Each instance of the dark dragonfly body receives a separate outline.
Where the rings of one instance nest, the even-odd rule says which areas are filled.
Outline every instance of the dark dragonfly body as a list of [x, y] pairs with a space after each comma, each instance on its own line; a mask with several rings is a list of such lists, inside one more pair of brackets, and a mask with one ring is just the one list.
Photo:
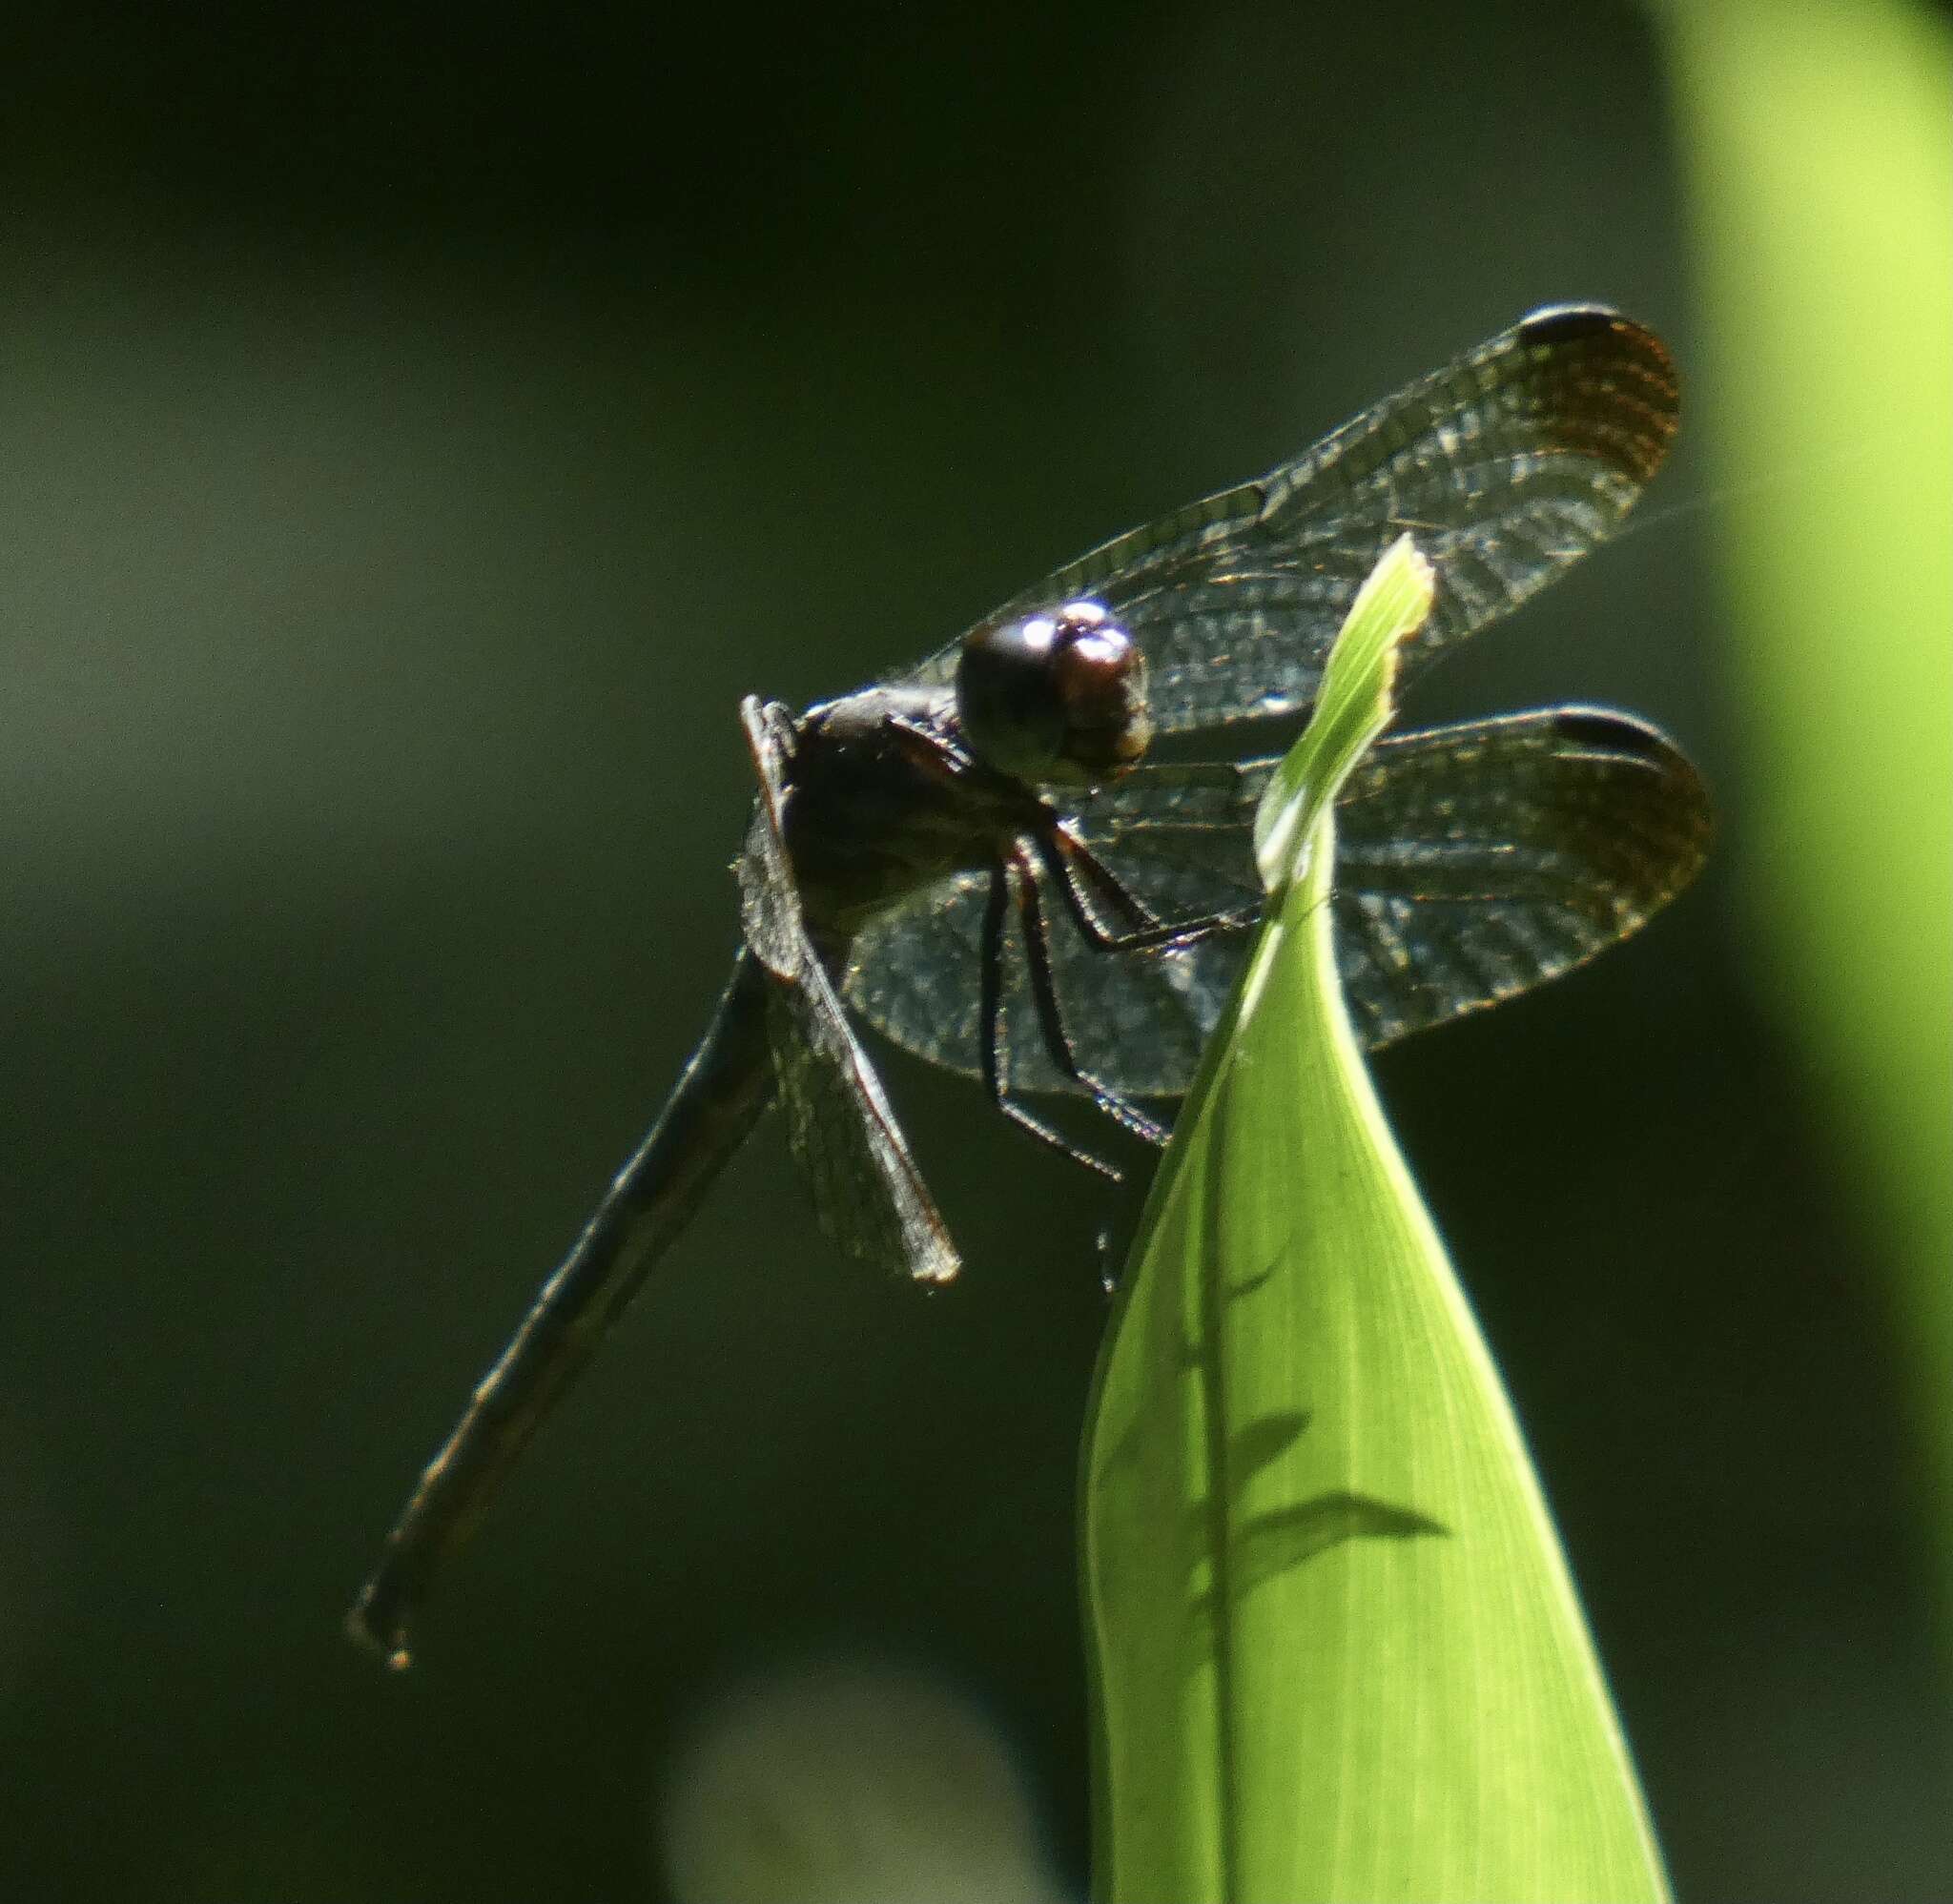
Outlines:
[[[825, 1231], [853, 1256], [929, 1283], [949, 1280], [959, 1262], [849, 1014], [933, 1062], [980, 1077], [997, 1106], [1033, 1135], [1103, 1170], [1021, 1101], [1026, 1093], [1080, 1095], [1141, 1137], [1164, 1140], [1154, 1102], [1182, 1095], [1239, 968], [1261, 899], [1249, 832], [1272, 760], [1150, 761], [1153, 737], [1306, 713], [1335, 628], [1377, 557], [1408, 529], [1435, 567], [1437, 602], [1404, 657], [1402, 676], [1509, 610], [1612, 534], [1664, 456], [1676, 425], [1676, 382], [1654, 335], [1599, 306], [1543, 311], [1379, 404], [1270, 473], [1108, 543], [1012, 601], [907, 675], [795, 714], [750, 697], [739, 711], [759, 790], [739, 865], [744, 943], [711, 1025], [657, 1119], [424, 1474], [348, 1621], [355, 1635], [403, 1667], [411, 1614], [513, 1460], [769, 1105], [778, 1101]], [[1608, 710], [1571, 706], [1386, 737], [1338, 801], [1338, 959], [1354, 1023], [1371, 1047], [1494, 1002], [1566, 971], [1634, 930], [1694, 876], [1707, 844], [1707, 798], [1689, 762], [1654, 727]]]

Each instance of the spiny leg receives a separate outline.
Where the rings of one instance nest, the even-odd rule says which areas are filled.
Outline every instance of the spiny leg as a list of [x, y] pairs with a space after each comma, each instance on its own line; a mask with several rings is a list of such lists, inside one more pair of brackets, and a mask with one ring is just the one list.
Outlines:
[[[1159, 951], [1189, 945], [1219, 932], [1244, 929], [1260, 920], [1259, 904], [1228, 912], [1209, 912], [1176, 921], [1161, 921], [1061, 821], [1033, 837], [1036, 850], [1085, 940], [1097, 951], [1118, 952]], [[1094, 913], [1085, 892], [1087, 886], [1103, 901], [1134, 922], [1132, 930], [1122, 932], [1108, 932]]]
[[1035, 870], [1020, 843], [1014, 843], [1004, 862], [1007, 881], [1015, 890], [1033, 995], [1048, 1054], [1056, 1068], [1089, 1094], [1099, 1109], [1135, 1136], [1157, 1147], [1165, 1144], [1167, 1134], [1164, 1128], [1079, 1064], [1059, 1007], [1052, 970], [1049, 930], [1038, 890]]
[[979, 1005], [980, 1055], [983, 1079], [996, 1107], [1023, 1130], [1074, 1161], [1096, 1172], [1116, 1184], [1123, 1180], [1116, 1167], [1068, 1140], [1060, 1132], [1043, 1122], [1009, 1094], [1003, 1005], [1003, 949], [1012, 878], [1002, 858], [992, 866], [981, 940]]

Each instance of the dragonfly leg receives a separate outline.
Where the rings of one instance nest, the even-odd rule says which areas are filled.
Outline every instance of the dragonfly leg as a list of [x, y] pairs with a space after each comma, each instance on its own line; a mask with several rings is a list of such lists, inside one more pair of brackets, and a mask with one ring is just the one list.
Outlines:
[[1013, 879], [1002, 860], [993, 866], [981, 942], [979, 1011], [982, 1075], [995, 1106], [1007, 1117], [1035, 1137], [1116, 1184], [1122, 1181], [1121, 1174], [1110, 1163], [1077, 1145], [1028, 1110], [1010, 1094], [1002, 994], [1004, 931]]
[[[1094, 950], [1116, 952], [1162, 950], [1189, 945], [1219, 932], [1241, 930], [1259, 922], [1259, 904], [1228, 911], [1208, 912], [1172, 921], [1162, 921], [1061, 822], [1035, 837], [1036, 849], [1079, 931]], [[1132, 922], [1124, 932], [1109, 932], [1093, 911], [1094, 898]]]
[[1064, 1026], [1052, 971], [1049, 931], [1038, 891], [1035, 871], [1020, 844], [1015, 844], [999, 870], [1015, 893], [1025, 945], [1033, 995], [1047, 1051], [1057, 1069], [1090, 1094], [1099, 1109], [1133, 1135], [1157, 1147], [1166, 1142], [1166, 1129], [1080, 1065]]

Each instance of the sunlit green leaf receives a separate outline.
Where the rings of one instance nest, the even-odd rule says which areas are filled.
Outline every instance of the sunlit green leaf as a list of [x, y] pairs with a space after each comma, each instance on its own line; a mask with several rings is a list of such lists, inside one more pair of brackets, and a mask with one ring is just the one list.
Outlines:
[[1319, 713], [1270, 794], [1287, 807], [1258, 829], [1281, 896], [1191, 1095], [1155, 1186], [1101, 1368], [1083, 1456], [1085, 1596], [1097, 1676], [1098, 1889], [1119, 1904], [1293, 1904], [1302, 1899], [1647, 1899], [1665, 1894], [1657, 1853], [1555, 1539], [1497, 1379], [1369, 1085], [1336, 984], [1328, 910], [1335, 791], [1387, 717], [1394, 645], [1419, 618], [1413, 560], [1401, 544], [1353, 609], [1324, 685]]

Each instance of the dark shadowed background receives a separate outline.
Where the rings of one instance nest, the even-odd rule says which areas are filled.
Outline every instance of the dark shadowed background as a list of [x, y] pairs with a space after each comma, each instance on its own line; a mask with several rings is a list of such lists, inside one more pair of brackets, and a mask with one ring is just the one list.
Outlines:
[[[1544, 301], [1604, 297], [1658, 327], [1690, 370], [1693, 299], [1663, 83], [1649, 30], [1629, 7], [992, 7], [940, 22], [897, 6], [786, 21], [649, 7], [286, 9], [238, 0], [188, 14], [69, 5], [10, 25], [0, 150], [0, 1012], [5, 1055], [0, 1348], [0, 1893], [23, 1899], [623, 1899], [660, 1895], [652, 1794], [700, 1701], [772, 1664], [832, 1654], [894, 1659], [961, 1689], [1010, 1738], [1072, 1879], [1084, 1865], [1084, 1705], [1071, 1560], [1075, 1443], [1103, 1308], [1094, 1244], [1109, 1204], [950, 1083], [891, 1056], [887, 1075], [970, 1266], [935, 1299], [864, 1280], [819, 1240], [773, 1126], [738, 1161], [433, 1605], [415, 1672], [391, 1679], [342, 1643], [338, 1622], [408, 1483], [659, 1099], [702, 1025], [736, 933], [730, 864], [751, 790], [733, 708], [752, 689], [801, 705], [915, 658], [1062, 558], [1294, 449], [1360, 405]], [[1717, 631], [1715, 487], [1687, 440], [1631, 534], [1419, 690], [1419, 720], [1574, 699], [1620, 703], [1668, 726], [1706, 768], [1726, 822], [1717, 864], [1646, 936], [1563, 985], [1388, 1055], [1381, 1084], [1528, 1425], [1681, 1893], [1694, 1899], [1953, 1895], [1946, 1717], [1930, 1630], [1922, 1486], [1901, 1425], [1876, 1233], [1758, 971], [1729, 870], [1745, 835], [1740, 706]]]

